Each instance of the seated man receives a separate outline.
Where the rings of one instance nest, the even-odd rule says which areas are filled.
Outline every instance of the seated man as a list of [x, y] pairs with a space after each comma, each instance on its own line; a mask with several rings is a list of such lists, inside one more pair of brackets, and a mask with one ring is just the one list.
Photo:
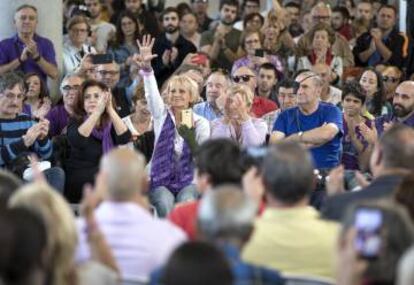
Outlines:
[[[216, 139], [208, 141], [201, 145], [195, 160], [197, 172], [196, 181], [198, 192], [202, 194], [209, 191], [212, 187], [216, 187], [225, 184], [241, 184], [243, 172], [243, 168], [241, 164], [241, 152], [238, 145], [233, 141], [226, 139]], [[190, 239], [194, 240], [196, 237], [196, 220], [200, 201], [192, 201], [178, 206], [170, 213], [169, 218], [172, 222], [184, 230]]]
[[332, 220], [341, 220], [348, 207], [357, 201], [379, 199], [391, 197], [396, 189], [403, 179], [404, 175], [409, 174], [414, 172], [414, 129], [398, 123], [397, 125], [392, 127], [377, 140], [374, 146], [370, 161], [370, 169], [374, 178], [370, 184], [359, 191], [355, 192], [348, 192], [330, 197], [325, 202], [322, 212], [324, 218]]
[[312, 72], [307, 71], [298, 75], [295, 80], [298, 85], [297, 94], [297, 106], [286, 110], [281, 113], [275, 123], [270, 139], [273, 143], [283, 139], [284, 140], [299, 142], [309, 148], [313, 156], [315, 168], [325, 170], [330, 169], [338, 165], [340, 161], [341, 139], [343, 132], [343, 124], [342, 115], [339, 109], [330, 103], [321, 102], [319, 95], [321, 91], [323, 83], [322, 79], [316, 74]]
[[251, 238], [244, 249], [243, 259], [248, 262], [278, 270], [286, 274], [306, 275], [331, 278], [334, 276], [334, 247], [336, 243], [338, 228], [336, 224], [320, 220], [318, 212], [313, 208], [308, 206], [310, 193], [313, 191], [314, 179], [312, 159], [309, 153], [297, 143], [291, 142], [282, 142], [270, 148], [264, 159], [262, 170], [262, 177], [267, 199], [267, 207], [260, 218], [256, 219], [255, 230]]
[[117, 63], [113, 61], [112, 63], [105, 64], [101, 64], [97, 66], [96, 79], [104, 83], [111, 89], [113, 98], [115, 102], [116, 111], [121, 118], [128, 116], [131, 112], [131, 90], [136, 83], [136, 81], [133, 82], [130, 87], [126, 88], [120, 87], [117, 86], [120, 78], [120, 67]]
[[249, 87], [255, 95], [253, 101], [251, 108], [251, 113], [257, 118], [261, 118], [265, 115], [271, 112], [276, 110], [278, 107], [276, 103], [268, 98], [267, 97], [257, 96], [256, 90], [257, 86], [257, 77], [253, 70], [245, 66], [242, 66], [234, 71], [232, 75], [232, 79], [234, 83], [239, 84], [243, 84]]
[[[11, 72], [0, 75], [0, 168], [4, 168], [13, 169], [16, 174], [22, 176], [25, 169], [29, 167], [28, 161], [24, 162], [25, 158], [32, 153], [36, 154], [41, 159], [49, 159], [52, 153], [52, 144], [48, 137], [49, 127], [49, 121], [46, 119], [42, 119], [38, 122], [33, 121], [30, 117], [24, 114], [18, 114], [21, 106], [23, 102], [24, 94], [23, 80], [17, 75]], [[45, 176], [49, 183], [55, 188], [63, 193], [64, 177], [63, 170], [56, 167], [45, 169]], [[23, 164], [16, 169], [18, 161]]]
[[319, 75], [323, 81], [323, 84], [320, 95], [320, 101], [330, 103], [334, 105], [338, 105], [341, 101], [341, 99], [342, 91], [339, 89], [331, 85], [332, 80], [333, 81], [334, 77], [332, 69], [327, 64], [323, 63], [317, 63], [312, 66], [312, 71]]
[[399, 66], [403, 66], [404, 54], [404, 38], [395, 27], [397, 16], [397, 11], [395, 7], [390, 5], [383, 5], [379, 10], [376, 19], [376, 27], [358, 37], [353, 52], [355, 59], [355, 66], [374, 66], [378, 64], [383, 64]]
[[[284, 281], [277, 271], [272, 270], [244, 262], [240, 256], [240, 252], [251, 236], [253, 230], [253, 226], [257, 211], [257, 206], [238, 186], [232, 185], [222, 185], [205, 194], [200, 203], [200, 207], [197, 220], [198, 228], [198, 232], [201, 239], [216, 245], [225, 254], [231, 265], [233, 274], [235, 280], [234, 284], [271, 284], [275, 285], [284, 284]], [[151, 277], [151, 285], [160, 284], [160, 279], [163, 272], [157, 271]]]
[[414, 128], [414, 81], [405, 81], [398, 85], [393, 97], [393, 115], [386, 115], [379, 117], [375, 120], [376, 127], [379, 135], [389, 128], [392, 124], [397, 123], [401, 123], [410, 127]]
[[226, 91], [231, 84], [230, 80], [228, 76], [219, 71], [211, 73], [208, 78], [206, 84], [206, 95], [207, 101], [196, 104], [193, 108], [194, 112], [210, 121], [212, 121], [218, 118], [222, 117], [223, 106], [219, 106], [219, 99]]
[[26, 4], [25, 4], [18, 7], [14, 16], [14, 23], [16, 27], [17, 34], [0, 42], [0, 74], [10, 71], [20, 70], [26, 73], [30, 72], [34, 72], [40, 75], [43, 80], [46, 81], [47, 76], [53, 79], [57, 79], [58, 75], [58, 71], [53, 44], [50, 40], [36, 34], [36, 28], [38, 21], [38, 16], [36, 7]]
[[[133, 278], [146, 279], [153, 270], [166, 262], [171, 252], [181, 243], [185, 241], [185, 234], [167, 221], [154, 219], [148, 209], [148, 204], [143, 192], [148, 179], [145, 173], [145, 160], [143, 156], [130, 149], [115, 149], [101, 160], [100, 171], [97, 177], [96, 185], [100, 185], [106, 188], [99, 190], [104, 192], [104, 201], [95, 209], [96, 224], [102, 232], [113, 253], [120, 270], [122, 278]], [[77, 256], [79, 262], [91, 259], [91, 254], [86, 237], [86, 223], [83, 218], [78, 221], [79, 242]]]

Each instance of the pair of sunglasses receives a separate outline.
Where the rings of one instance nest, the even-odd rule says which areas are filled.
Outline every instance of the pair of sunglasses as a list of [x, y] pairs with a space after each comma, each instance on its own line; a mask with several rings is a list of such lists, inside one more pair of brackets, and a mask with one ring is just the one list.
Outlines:
[[386, 76], [383, 76], [383, 81], [388, 82], [395, 83], [399, 82], [399, 78]]
[[233, 82], [237, 83], [241, 82], [245, 82], [245, 83], [249, 81], [249, 80], [251, 80], [249, 79], [255, 77], [252, 75], [242, 75], [238, 76], [233, 76], [232, 78]]

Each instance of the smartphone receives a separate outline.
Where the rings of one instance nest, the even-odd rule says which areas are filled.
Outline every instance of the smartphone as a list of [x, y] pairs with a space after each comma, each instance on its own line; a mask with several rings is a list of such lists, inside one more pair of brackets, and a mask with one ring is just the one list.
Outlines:
[[193, 126], [193, 122], [192, 109], [186, 109], [181, 111], [181, 123], [189, 128], [192, 128]]
[[207, 56], [205, 54], [199, 53], [192, 57], [192, 58], [191, 62], [195, 64], [204, 65], [206, 65], [207, 61]]
[[255, 52], [255, 56], [259, 57], [263, 57], [265, 56], [264, 49], [256, 49]]
[[91, 56], [93, 65], [94, 64], [108, 64], [113, 62], [113, 58], [112, 54], [92, 54]]
[[362, 258], [370, 260], [375, 259], [379, 256], [382, 244], [381, 232], [383, 224], [383, 214], [381, 210], [377, 208], [365, 207], [361, 207], [355, 210], [355, 215], [354, 226], [357, 232], [354, 242], [355, 242], [355, 247], [357, 251]]

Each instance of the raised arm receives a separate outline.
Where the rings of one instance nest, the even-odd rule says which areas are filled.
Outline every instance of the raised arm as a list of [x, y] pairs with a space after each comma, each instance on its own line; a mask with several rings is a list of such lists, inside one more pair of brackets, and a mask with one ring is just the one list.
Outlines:
[[153, 58], [157, 57], [157, 55], [152, 53], [153, 46], [155, 41], [156, 40], [149, 35], [145, 35], [142, 40], [142, 44], [138, 39], [137, 42], [140, 51], [139, 54], [135, 54], [133, 57], [134, 62], [136, 63], [140, 70], [141, 76], [143, 77], [145, 94], [151, 114], [155, 118], [160, 118], [165, 110], [165, 105], [160, 95], [156, 80], [151, 64]]

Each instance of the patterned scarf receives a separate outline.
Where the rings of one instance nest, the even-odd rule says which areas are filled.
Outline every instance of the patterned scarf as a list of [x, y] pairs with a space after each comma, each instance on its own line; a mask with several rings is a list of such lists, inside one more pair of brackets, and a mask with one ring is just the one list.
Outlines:
[[[330, 66], [332, 61], [334, 57], [333, 53], [332, 53], [331, 49], [328, 49], [326, 53], [325, 62], [326, 65]], [[308, 58], [312, 65], [314, 65], [316, 62], [317, 58], [316, 54], [313, 49], [311, 53], [308, 57]]]
[[168, 113], [164, 123], [157, 142], [154, 148], [154, 152], [151, 165], [151, 191], [160, 186], [164, 186], [169, 189], [172, 193], [176, 194], [183, 188], [191, 183], [193, 179], [193, 173], [194, 165], [193, 167], [191, 152], [187, 142], [184, 141], [182, 153], [180, 157], [176, 157], [174, 150], [175, 126], [170, 114]]
[[114, 144], [111, 133], [112, 125], [111, 123], [107, 123], [107, 124], [103, 126], [104, 127], [100, 129], [94, 128], [92, 132], [92, 136], [97, 139], [102, 141], [102, 149], [104, 154], [105, 154], [111, 150], [114, 146]]

